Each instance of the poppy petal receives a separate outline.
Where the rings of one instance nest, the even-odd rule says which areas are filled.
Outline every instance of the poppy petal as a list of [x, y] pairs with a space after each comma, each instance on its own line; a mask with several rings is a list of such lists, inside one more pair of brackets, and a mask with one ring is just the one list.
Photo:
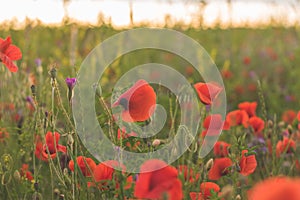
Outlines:
[[9, 69], [9, 71], [13, 72], [17, 72], [18, 71], [18, 67], [14, 64], [10, 58], [4, 54], [3, 55], [0, 51], [0, 59], [5, 66]]
[[12, 60], [18, 60], [22, 58], [22, 54], [20, 49], [14, 45], [10, 45], [6, 50], [4, 53]]

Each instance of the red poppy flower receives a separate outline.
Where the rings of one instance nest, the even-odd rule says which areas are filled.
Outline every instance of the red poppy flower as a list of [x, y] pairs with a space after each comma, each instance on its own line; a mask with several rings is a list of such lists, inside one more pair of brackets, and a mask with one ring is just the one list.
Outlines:
[[239, 104], [238, 103], [238, 107], [241, 111], [242, 110], [246, 111], [249, 117], [249, 118], [255, 116], [256, 116], [256, 114], [257, 102], [243, 102]]
[[195, 84], [194, 85], [194, 86], [197, 92], [201, 102], [206, 105], [211, 105], [212, 103], [217, 97], [222, 90], [222, 88], [215, 83], [204, 83], [200, 82]]
[[127, 122], [131, 122], [144, 121], [150, 118], [151, 116], [154, 112], [156, 104], [156, 95], [152, 87], [144, 80], [138, 80], [133, 86], [120, 96], [118, 100], [113, 104], [113, 107], [120, 105], [123, 107], [122, 115], [122, 119]]
[[223, 176], [229, 173], [228, 168], [232, 166], [232, 162], [230, 158], [224, 157], [226, 158], [216, 158], [214, 161], [212, 168], [209, 170], [208, 177], [211, 180], [217, 180]]
[[244, 175], [242, 176], [247, 176], [253, 173], [255, 170], [257, 166], [257, 162], [255, 156], [256, 155], [251, 155], [247, 156], [245, 154], [249, 151], [247, 150], [243, 150], [242, 152], [242, 156], [239, 163], [240, 169], [240, 174]]
[[204, 137], [209, 133], [209, 135], [216, 135], [220, 133], [220, 130], [228, 130], [229, 128], [229, 127], [228, 123], [227, 123], [222, 120], [222, 116], [219, 114], [213, 114], [206, 117], [203, 122], [203, 128], [207, 129], [202, 132], [201, 136]]
[[224, 79], [229, 79], [233, 77], [233, 73], [229, 70], [227, 69], [223, 69], [221, 72], [222, 75]]
[[299, 172], [300, 170], [300, 161], [298, 160], [296, 160], [295, 163], [295, 167]]
[[[93, 172], [96, 167], [96, 164], [91, 158], [87, 158], [83, 156], [78, 156], [76, 159], [77, 164], [79, 167], [81, 171], [84, 176], [91, 176]], [[74, 162], [72, 159], [69, 163], [69, 169], [72, 171], [74, 171]]]
[[1, 128], [0, 131], [0, 143], [6, 142], [5, 141], [8, 137], [9, 139], [9, 133], [3, 128]]
[[220, 187], [215, 183], [211, 182], [203, 182], [202, 184], [201, 182], [200, 189], [201, 193], [203, 194], [205, 199], [210, 197], [212, 194], [211, 192], [212, 190], [217, 193], [220, 191]]
[[284, 200], [282, 199], [291, 200], [299, 200], [300, 198], [300, 178], [294, 179], [286, 177], [273, 177], [258, 183], [251, 189], [248, 192], [248, 199], [251, 200]]
[[194, 192], [190, 192], [190, 198], [193, 200], [205, 200], [210, 199], [210, 198], [212, 195], [212, 191], [216, 192], [214, 193], [218, 193], [220, 192], [220, 188], [216, 183], [210, 182], [202, 182], [200, 186], [200, 192], [198, 193]]
[[203, 127], [206, 129], [212, 129], [219, 130], [223, 128], [224, 130], [224, 121], [222, 120], [222, 116], [219, 114], [213, 114], [209, 115], [204, 119], [203, 123]]
[[21, 177], [23, 177], [30, 181], [34, 179], [33, 178], [32, 174], [28, 169], [28, 164], [23, 164], [21, 170], [20, 168], [20, 173]]
[[257, 90], [257, 86], [256, 83], [250, 83], [250, 85], [249, 83], [247, 87], [249, 91], [250, 92], [255, 92]]
[[124, 127], [122, 130], [118, 129], [117, 139], [118, 138], [119, 139], [123, 138], [121, 139], [125, 139], [129, 137], [136, 137], [137, 135], [137, 134], [133, 132], [129, 133], [126, 133], [126, 129]]
[[215, 145], [214, 146], [214, 152], [215, 156], [224, 157], [228, 156], [229, 152], [228, 149], [230, 146], [231, 145], [227, 143], [222, 141], [217, 141]]
[[250, 128], [251, 126], [253, 130], [255, 135], [260, 136], [262, 131], [263, 131], [265, 124], [265, 123], [261, 118], [254, 116], [255, 117], [251, 117], [248, 122], [250, 126]]
[[293, 110], [287, 110], [283, 113], [282, 118], [282, 120], [288, 124], [292, 124], [296, 118], [297, 116], [296, 112]]
[[149, 199], [157, 198], [161, 198], [165, 195], [167, 195], [168, 199], [175, 200], [183, 198], [182, 189], [182, 185], [179, 179], [177, 178], [178, 174], [177, 170], [173, 167], [168, 165], [164, 162], [160, 160], [154, 160], [149, 160], [144, 163], [140, 168], [140, 172], [134, 191], [134, 196], [138, 198], [151, 198]]
[[58, 151], [66, 153], [67, 150], [65, 146], [58, 144], [60, 138], [60, 134], [56, 132], [54, 132], [54, 135], [52, 132], [48, 131], [45, 137], [45, 144], [42, 143], [40, 137], [36, 137], [36, 148], [35, 153], [36, 157], [45, 161], [49, 160], [48, 159], [48, 154], [47, 147], [49, 151], [49, 158], [52, 159], [56, 157], [57, 150]]
[[124, 166], [119, 164], [118, 162], [113, 160], [109, 160], [101, 163], [96, 166], [94, 170], [94, 178], [96, 182], [99, 182], [105, 180], [111, 180], [113, 179], [114, 171], [115, 171], [114, 167], [118, 167], [122, 168], [123, 167], [124, 169]]
[[247, 56], [246, 55], [243, 59], [243, 63], [246, 65], [249, 65], [251, 62], [251, 58]]
[[[115, 169], [119, 169], [124, 172], [126, 171], [126, 167], [118, 162], [114, 160], [109, 160], [101, 163], [96, 166], [93, 172], [94, 181], [97, 182], [97, 185], [99, 189], [105, 189], [105, 185], [110, 181], [114, 179], [116, 183], [116, 188], [119, 188], [119, 182], [117, 178], [118, 177], [113, 176], [115, 175]], [[132, 176], [128, 176], [130, 177], [127, 177], [126, 183], [124, 187], [125, 189], [129, 189], [131, 186], [132, 180]], [[89, 181], [88, 185], [89, 187], [91, 186], [95, 186], [94, 183], [90, 183]]]
[[277, 145], [276, 146], [276, 154], [278, 158], [282, 153], [286, 152], [287, 153], [291, 153], [295, 151], [296, 149], [296, 145], [295, 141], [286, 137], [284, 137], [282, 141], [278, 141]]
[[237, 95], [242, 95], [245, 91], [243, 86], [241, 85], [236, 85], [234, 88], [235, 93], [239, 94]]
[[187, 66], [186, 68], [185, 66], [185, 71], [188, 76], [194, 75], [193, 74], [195, 70], [193, 66]]
[[183, 174], [184, 180], [187, 181], [192, 182], [190, 183], [197, 181], [199, 179], [200, 175], [201, 174], [197, 173], [195, 174], [192, 168], [190, 168], [186, 165], [179, 165], [178, 168], [178, 172], [179, 174]]
[[18, 71], [18, 67], [13, 63], [13, 61], [18, 60], [22, 58], [22, 54], [19, 48], [14, 45], [12, 45], [11, 37], [9, 35], [4, 41], [1, 37], [0, 40], [0, 62], [1, 62], [12, 72], [16, 72]]
[[249, 118], [247, 113], [243, 110], [236, 110], [229, 112], [226, 117], [226, 120], [230, 127], [233, 126], [243, 125], [243, 126], [247, 128], [248, 126], [248, 120]]

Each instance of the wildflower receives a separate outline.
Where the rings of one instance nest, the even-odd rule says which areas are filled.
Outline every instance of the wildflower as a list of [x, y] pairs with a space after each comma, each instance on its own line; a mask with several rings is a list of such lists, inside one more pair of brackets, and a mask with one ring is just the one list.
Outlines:
[[253, 151], [257, 153], [255, 154], [265, 154], [268, 150], [269, 146], [268, 141], [270, 140], [267, 140], [267, 142], [261, 137], [254, 137], [252, 141], [248, 144], [248, 147], [251, 148], [255, 146], [256, 147]]
[[201, 102], [206, 105], [211, 105], [213, 102], [217, 97], [222, 90], [222, 88], [215, 83], [204, 83], [200, 82], [195, 84], [194, 85], [194, 86], [197, 92]]
[[155, 139], [154, 141], [153, 139], [152, 146], [156, 147], [160, 145], [161, 144], [161, 140], [157, 139]]
[[276, 146], [276, 154], [278, 158], [281, 154], [286, 152], [287, 153], [291, 153], [295, 151], [296, 149], [296, 145], [295, 141], [286, 137], [284, 137], [282, 141], [278, 141], [278, 142]]
[[74, 88], [74, 87], [76, 83], [76, 78], [66, 78], [66, 80], [65, 81], [70, 91], [71, 90]]
[[263, 131], [265, 124], [265, 123], [261, 118], [254, 116], [255, 117], [251, 117], [248, 122], [250, 126], [253, 130], [255, 135], [257, 136], [261, 136], [261, 132]]
[[214, 193], [218, 193], [220, 191], [220, 187], [215, 183], [211, 182], [202, 182], [200, 186], [200, 191], [199, 193], [195, 192], [190, 192], [190, 198], [193, 200], [204, 200], [209, 199], [212, 195], [212, 190]]
[[9, 138], [9, 133], [5, 130], [7, 129], [1, 128], [0, 131], [0, 143], [4, 143], [7, 138]]
[[292, 124], [296, 118], [297, 117], [297, 113], [293, 110], [286, 110], [282, 115], [282, 120], [286, 123], [288, 124]]
[[23, 177], [28, 180], [30, 181], [34, 180], [33, 179], [32, 173], [28, 170], [28, 164], [23, 164], [21, 170], [20, 168], [20, 173], [21, 177]]
[[203, 122], [203, 128], [207, 129], [203, 131], [201, 135], [203, 137], [205, 137], [208, 132], [209, 134], [210, 135], [215, 135], [219, 134], [222, 129], [224, 130], [228, 130], [229, 128], [228, 123], [224, 122], [224, 120], [222, 120], [222, 116], [219, 114], [213, 114], [206, 117]]
[[36, 66], [39, 67], [42, 65], [42, 60], [40, 58], [36, 58], [34, 62], [35, 62]]
[[229, 70], [227, 69], [223, 69], [221, 72], [223, 78], [226, 79], [231, 79], [233, 77], [233, 73]]
[[156, 95], [152, 87], [144, 80], [138, 80], [135, 84], [119, 97], [119, 98], [113, 105], [113, 107], [118, 106], [120, 106], [119, 105], [123, 107], [122, 115], [122, 119], [127, 122], [131, 122], [144, 121], [149, 119], [154, 112], [156, 104]]
[[256, 114], [257, 102], [243, 102], [239, 104], [238, 103], [238, 108], [241, 110], [247, 111], [245, 112], [247, 113], [249, 118], [254, 117], [252, 116], [256, 116]]
[[242, 152], [242, 156], [239, 163], [240, 170], [240, 174], [244, 175], [242, 176], [247, 176], [253, 173], [255, 170], [257, 166], [257, 162], [255, 156], [256, 155], [251, 155], [247, 156], [248, 150], [243, 150]]
[[[83, 156], [78, 156], [76, 159], [77, 164], [79, 167], [83, 175], [88, 177], [92, 175], [93, 172], [96, 167], [96, 163], [90, 158], [87, 158]], [[74, 171], [74, 162], [72, 159], [69, 163], [69, 169], [72, 171]]]
[[212, 167], [209, 171], [208, 174], [208, 178], [211, 180], [217, 180], [221, 178], [223, 176], [229, 173], [229, 172], [228, 168], [232, 166], [232, 162], [230, 158], [224, 157], [226, 158], [217, 158], [215, 159]]
[[300, 179], [298, 178], [291, 178], [283, 176], [284, 177], [275, 177], [269, 178], [256, 184], [253, 188], [248, 191], [248, 199], [251, 200], [281, 200], [285, 199], [292, 200], [299, 200], [300, 198]]
[[200, 175], [199, 173], [194, 173], [193, 169], [188, 167], [187, 165], [180, 165], [176, 168], [178, 169], [178, 173], [183, 175], [185, 181], [188, 181], [192, 183], [193, 182], [197, 181], [199, 179]]
[[[119, 182], [116, 176], [115, 177], [116, 170], [114, 169], [119, 169], [123, 172], [127, 171], [126, 170], [126, 167], [118, 162], [114, 160], [109, 160], [101, 163], [96, 166], [93, 172], [93, 177], [99, 189], [105, 189], [105, 187], [108, 183], [114, 179], [116, 184], [116, 188], [119, 188]], [[124, 187], [125, 189], [129, 189], [131, 186], [132, 180], [132, 176], [128, 176], [130, 177], [127, 177], [125, 186]], [[94, 183], [88, 183], [89, 186], [94, 186]]]
[[214, 146], [214, 152], [215, 156], [224, 157], [228, 156], [229, 152], [228, 149], [230, 146], [231, 145], [227, 143], [222, 141], [217, 141], [215, 145]]
[[248, 126], [248, 120], [249, 118], [247, 113], [245, 112], [247, 111], [241, 110], [236, 110], [229, 112], [226, 117], [226, 120], [230, 127], [235, 126], [243, 125], [243, 126], [247, 128]]
[[149, 199], [157, 198], [161, 198], [167, 195], [169, 199], [174, 200], [183, 198], [182, 189], [182, 185], [178, 178], [177, 179], [178, 174], [177, 170], [173, 166], [168, 166], [165, 162], [158, 160], [153, 159], [147, 161], [142, 165], [140, 169], [140, 173], [134, 190], [134, 196], [138, 198], [151, 198]]
[[22, 58], [22, 54], [19, 48], [14, 45], [10, 44], [12, 43], [11, 38], [9, 35], [4, 41], [1, 37], [0, 40], [0, 62], [1, 62], [12, 72], [16, 72], [18, 71], [18, 67], [13, 63], [13, 61], [18, 60]]
[[126, 133], [126, 129], [124, 127], [121, 131], [121, 129], [118, 129], [117, 138], [119, 139], [123, 138], [121, 139], [125, 139], [129, 137], [134, 137], [138, 135], [134, 132], [128, 133]]
[[247, 56], [246, 55], [243, 59], [243, 63], [246, 65], [249, 65], [251, 62], [251, 58]]
[[[52, 159], [56, 157], [57, 150], [58, 151], [65, 153], [67, 151], [65, 146], [58, 144], [60, 138], [60, 134], [56, 132], [54, 132], [54, 135], [52, 132], [48, 131], [45, 137], [45, 144], [42, 143], [40, 138], [38, 135], [36, 138], [36, 148], [35, 153], [36, 157], [43, 160], [43, 161], [47, 161], [49, 157], [51, 160]], [[48, 155], [48, 150], [49, 152], [49, 156]]]

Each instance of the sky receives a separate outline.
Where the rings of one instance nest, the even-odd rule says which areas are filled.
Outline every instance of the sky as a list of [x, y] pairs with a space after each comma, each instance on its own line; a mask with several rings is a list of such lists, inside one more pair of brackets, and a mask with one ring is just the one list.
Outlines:
[[[177, 21], [182, 21], [186, 23], [193, 23], [198, 20], [200, 11], [199, 12], [200, 5], [197, 0], [109, 0], [71, 0], [67, 7], [68, 16], [79, 21], [95, 24], [96, 23], [100, 12], [104, 15], [106, 19], [110, 18], [113, 26], [126, 26], [130, 24], [130, 1], [132, 6], [134, 23], [138, 23], [146, 21], [161, 24], [165, 23], [165, 16], [169, 15]], [[249, 1], [243, 0], [234, 0], [230, 13], [225, 0], [209, 0], [203, 12], [204, 22], [207, 24], [213, 24], [217, 19], [221, 19], [226, 24], [231, 18], [234, 24], [244, 23], [246, 21], [253, 23], [268, 21], [270, 16], [284, 18], [291, 23], [300, 18], [299, 10], [295, 10], [291, 5], [297, 1], [289, 0], [275, 1], [267, 0], [263, 1], [253, 0]], [[0, 16], [0, 23], [6, 20], [10, 20], [14, 18], [21, 22], [27, 17], [31, 19], [38, 19], [47, 24], [56, 24], [61, 22], [65, 14], [62, 0], [3, 0], [5, 9], [1, 9]]]

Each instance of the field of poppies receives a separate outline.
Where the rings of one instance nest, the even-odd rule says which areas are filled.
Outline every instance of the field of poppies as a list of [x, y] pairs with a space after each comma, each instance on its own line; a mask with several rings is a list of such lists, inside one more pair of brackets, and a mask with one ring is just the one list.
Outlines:
[[[300, 119], [299, 94], [300, 34], [298, 27], [265, 27], [261, 29], [233, 28], [224, 30], [219, 28], [200, 30], [193, 28], [183, 29], [177, 26], [173, 28], [192, 38], [204, 47], [217, 66], [224, 81], [224, 88], [214, 83], [205, 83], [200, 75], [186, 60], [168, 52], [149, 50], [131, 52], [116, 59], [106, 70], [100, 80], [101, 92], [95, 92], [95, 108], [98, 121], [107, 137], [119, 149], [137, 153], [154, 152], [164, 147], [175, 137], [182, 115], [180, 102], [189, 100], [178, 98], [167, 88], [157, 84], [152, 84], [142, 79], [132, 82], [117, 93], [117, 97], [112, 97], [112, 91], [119, 78], [134, 66], [155, 61], [175, 68], [189, 81], [198, 99], [200, 120], [196, 136], [183, 154], [175, 162], [167, 163], [160, 159], [148, 159], [136, 168], [136, 173], [127, 169], [126, 160], [119, 159], [123, 155], [117, 155], [116, 159], [99, 161], [86, 147], [77, 133], [76, 124], [73, 119], [74, 106], [73, 97], [78, 80], [77, 74], [84, 59], [97, 44], [122, 31], [105, 24], [98, 27], [80, 26], [76, 24], [65, 24], [60, 27], [50, 27], [28, 23], [24, 30], [16, 30], [8, 26], [0, 30], [0, 199], [157, 199], [228, 200], [232, 199], [267, 200], [300, 200]], [[152, 122], [156, 103], [162, 105], [167, 111], [166, 122], [159, 133], [143, 139], [143, 127]], [[221, 91], [226, 92], [227, 104], [227, 113], [224, 119], [218, 114], [211, 113], [211, 107]], [[205, 137], [215, 136], [222, 128], [222, 133], [209, 154], [202, 159], [198, 156]], [[107, 145], [94, 140], [95, 149]], [[169, 156], [174, 155], [177, 148], [173, 148]]]

